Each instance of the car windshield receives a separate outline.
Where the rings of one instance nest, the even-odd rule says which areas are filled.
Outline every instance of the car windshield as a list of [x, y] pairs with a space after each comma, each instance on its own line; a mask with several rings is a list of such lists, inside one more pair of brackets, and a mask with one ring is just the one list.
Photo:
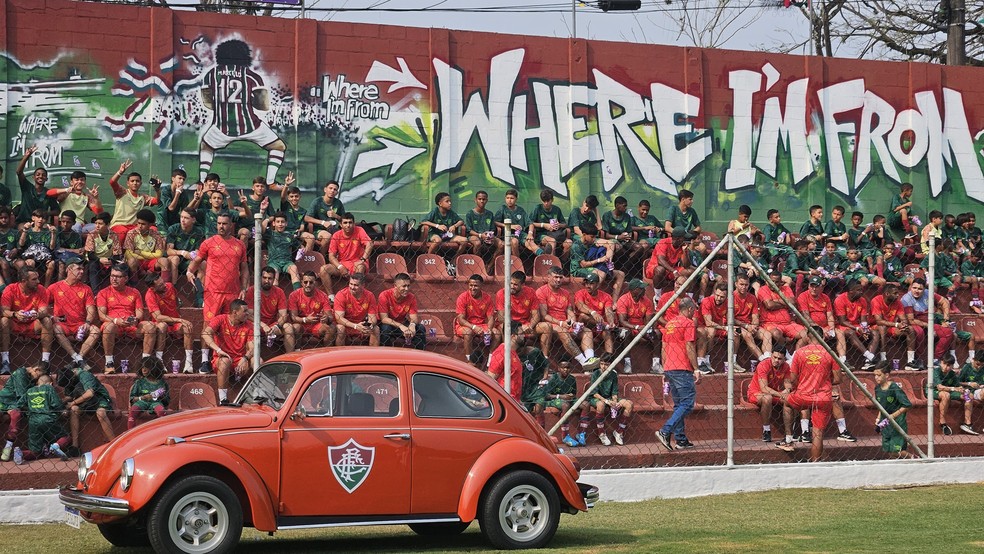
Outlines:
[[267, 405], [276, 410], [280, 410], [295, 384], [301, 369], [297, 363], [272, 363], [263, 366], [251, 377], [237, 397], [236, 404], [254, 404]]

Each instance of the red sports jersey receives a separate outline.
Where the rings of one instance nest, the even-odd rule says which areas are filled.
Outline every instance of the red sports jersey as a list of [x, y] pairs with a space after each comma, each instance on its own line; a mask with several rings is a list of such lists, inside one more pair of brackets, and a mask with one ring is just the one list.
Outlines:
[[380, 293], [378, 300], [378, 310], [380, 314], [385, 313], [392, 319], [398, 322], [405, 322], [409, 316], [418, 313], [418, 306], [416, 297], [413, 293], [409, 293], [401, 300], [397, 300], [394, 289], [389, 289]]
[[690, 371], [694, 369], [687, 354], [686, 343], [693, 343], [696, 339], [696, 326], [693, 320], [678, 315], [668, 322], [663, 332], [663, 342], [665, 357], [664, 366], [667, 371], [674, 370], [683, 370]]
[[574, 299], [575, 303], [583, 303], [588, 307], [589, 311], [596, 311], [604, 317], [606, 309], [613, 307], [613, 299], [608, 293], [598, 290], [593, 297], [587, 289], [583, 288], [574, 293]]
[[203, 241], [198, 252], [198, 257], [206, 261], [205, 292], [228, 294], [237, 294], [241, 293], [240, 270], [240, 264], [246, 260], [246, 248], [241, 240], [231, 237], [223, 238], [217, 234]]
[[[775, 310], [768, 310], [765, 306], [765, 301], [772, 301], [781, 300], [779, 296], [772, 291], [768, 286], [762, 285], [757, 293], [757, 297], [760, 302], [760, 322], [764, 324], [767, 323], [773, 323], [782, 324], [791, 323], [792, 319], [788, 309], [784, 304], [779, 308]], [[789, 286], [784, 286], [780, 288], [784, 297], [791, 299], [794, 298], [793, 292]]]
[[809, 291], [803, 291], [797, 298], [797, 307], [817, 325], [824, 327], [828, 327], [828, 313], [832, 313], [832, 304], [828, 295], [821, 293], [816, 297], [812, 296]]
[[[539, 300], [536, 293], [531, 287], [523, 286], [519, 293], [511, 296], [511, 319], [523, 325], [529, 324], [531, 320], [532, 311], [539, 308]], [[504, 311], [504, 290], [498, 290], [496, 297], [496, 308], [500, 311]]]
[[871, 306], [871, 312], [873, 316], [877, 315], [881, 316], [881, 319], [887, 322], [892, 323], [896, 322], [904, 313], [904, 307], [898, 298], [892, 305], [888, 305], [885, 300], [884, 295], [879, 295], [872, 299]]
[[363, 228], [358, 226], [353, 226], [353, 231], [351, 236], [346, 236], [343, 231], [339, 231], [332, 234], [329, 243], [329, 253], [334, 253], [340, 262], [352, 262], [361, 258], [366, 246], [371, 240]]
[[361, 323], [370, 313], [378, 316], [378, 305], [375, 297], [371, 292], [364, 288], [359, 298], [354, 297], [349, 288], [344, 288], [335, 295], [334, 311], [338, 312], [342, 312], [345, 318], [351, 322], [357, 323]]
[[717, 305], [713, 295], [704, 298], [701, 302], [699, 316], [700, 325], [704, 325], [704, 315], [710, 315], [712, 322], [718, 325], [726, 325], [727, 321], [727, 312], [728, 304], [726, 298], [721, 304]]
[[[272, 286], [268, 291], [261, 288], [260, 307], [260, 318], [263, 323], [267, 325], [272, 325], [278, 321], [279, 317], [279, 311], [288, 309], [287, 297], [283, 289], [277, 286]], [[245, 299], [248, 303], [252, 304], [256, 288], [251, 286], [247, 291]]]
[[124, 319], [128, 317], [136, 315], [136, 310], [144, 307], [139, 291], [129, 286], [124, 286], [122, 290], [117, 290], [112, 287], [108, 287], [100, 290], [96, 297], [96, 301], [97, 307], [106, 308], [107, 316], [111, 318], [117, 318]]
[[[671, 304], [666, 310], [662, 316], [663, 320], [668, 322], [679, 315], [679, 310], [678, 306], [679, 302], [679, 296], [678, 299]], [[671, 290], [662, 294], [660, 297], [657, 305], [660, 309], [669, 302], [675, 291]]]
[[253, 340], [253, 323], [248, 319], [238, 326], [231, 325], [229, 314], [222, 314], [215, 317], [208, 323], [213, 332], [213, 339], [220, 348], [235, 359], [242, 358], [247, 354], [249, 342]]
[[54, 306], [53, 315], [57, 317], [64, 316], [66, 326], [75, 327], [86, 322], [87, 306], [95, 306], [95, 298], [89, 286], [81, 282], [69, 286], [65, 280], [52, 284], [47, 290], [48, 295]]
[[856, 327], [860, 325], [863, 316], [866, 317], [869, 312], [869, 307], [868, 302], [863, 296], [858, 298], [858, 300], [853, 302], [849, 299], [847, 292], [839, 294], [834, 302], [834, 306], [835, 316], [845, 316], [847, 321], [852, 325]]
[[145, 294], [145, 300], [148, 310], [152, 313], [158, 311], [163, 315], [168, 317], [181, 318], [180, 314], [176, 291], [174, 287], [171, 283], [165, 283], [165, 292], [159, 295], [154, 288], [148, 288]]
[[753, 315], [759, 314], [759, 301], [753, 294], [749, 293], [742, 295], [735, 291], [734, 296], [734, 315], [735, 321], [745, 323], [751, 323]]
[[821, 345], [811, 344], [804, 347], [797, 349], [793, 356], [791, 372], [798, 375], [795, 391], [796, 395], [809, 401], [832, 401], [832, 373], [836, 365], [833, 359]]
[[[493, 312], [493, 306], [491, 296], [483, 291], [480, 294], [479, 298], [473, 298], [469, 292], [465, 291], [459, 295], [456, 301], [456, 314], [460, 314], [464, 316], [465, 320], [472, 325], [483, 325], [488, 322]], [[458, 327], [457, 320], [454, 326]]]
[[[287, 303], [289, 311], [303, 317], [320, 317], [323, 312], [327, 312], [331, 309], [329, 296], [323, 291], [316, 288], [311, 296], [306, 295], [303, 288], [292, 291], [290, 295]], [[337, 303], [338, 296], [335, 298]], [[342, 289], [346, 291], [349, 289]]]
[[[520, 402], [522, 394], [523, 365], [518, 356], [515, 350], [511, 351], [510, 386], [509, 395]], [[497, 381], [502, 388], [505, 389], [505, 344], [501, 343], [493, 352], [490, 356], [489, 363], [489, 372], [498, 375]]]
[[548, 315], [558, 320], [563, 321], [568, 318], [568, 309], [571, 305], [572, 296], [570, 292], [563, 288], [553, 289], [548, 285], [542, 285], [536, 292], [536, 296], [539, 302], [546, 305]]
[[48, 293], [44, 286], [39, 285], [33, 293], [29, 294], [25, 293], [21, 284], [13, 284], [6, 287], [0, 297], [0, 305], [7, 309], [15, 312], [32, 310], [37, 311], [41, 308], [46, 307], [50, 304]]
[[617, 313], [625, 316], [629, 324], [634, 325], [645, 325], [655, 312], [651, 302], [645, 295], [641, 296], [638, 302], [634, 301], [630, 293], [624, 293], [617, 301], [616, 308]]
[[751, 397], [762, 392], [759, 381], [764, 378], [771, 389], [778, 391], [782, 391], [784, 387], [784, 381], [788, 376], [791, 368], [789, 364], [784, 361], [779, 368], [774, 368], [771, 359], [766, 359], [759, 362], [756, 367], [748, 388], [748, 396]]
[[672, 244], [673, 238], [667, 237], [658, 241], [652, 253], [650, 263], [654, 267], [658, 266], [658, 260], [659, 256], [664, 256], [672, 267], [681, 267], [680, 262], [683, 256], [684, 250], [683, 246], [675, 249]]

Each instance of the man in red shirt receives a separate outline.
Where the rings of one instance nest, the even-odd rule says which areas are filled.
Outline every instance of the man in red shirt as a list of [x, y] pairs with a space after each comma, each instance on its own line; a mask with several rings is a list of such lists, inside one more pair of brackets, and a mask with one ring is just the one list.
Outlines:
[[[523, 365], [517, 354], [522, 342], [519, 335], [512, 335], [511, 339], [512, 345], [510, 352], [510, 380], [508, 394], [514, 398], [517, 402], [521, 402], [522, 395]], [[486, 373], [493, 379], [497, 381], [501, 387], [505, 390], [505, 356], [506, 344], [502, 343], [491, 354], [489, 360], [489, 366]]]
[[[810, 455], [810, 461], [818, 461], [823, 453], [823, 434], [830, 421], [833, 400], [840, 397], [840, 370], [832, 357], [810, 334], [807, 338], [807, 345], [797, 349], [793, 357], [789, 378], [792, 387], [791, 392], [782, 392], [779, 397], [795, 410], [811, 410], [812, 435]], [[819, 335], [824, 331], [816, 325], [814, 329]]]
[[[288, 323], [288, 306], [287, 297], [282, 288], [274, 285], [277, 273], [273, 267], [267, 266], [261, 270], [260, 311], [260, 325], [262, 334], [266, 336], [268, 347], [272, 346], [273, 340], [278, 337], [283, 337], [285, 349], [288, 353], [294, 351], [295, 345], [294, 326]], [[254, 286], [250, 286], [246, 293], [246, 303], [252, 302], [255, 294]]]
[[128, 286], [129, 268], [124, 264], [116, 264], [110, 271], [110, 286], [101, 290], [96, 297], [96, 303], [101, 324], [101, 332], [106, 362], [104, 374], [112, 374], [116, 372], [114, 356], [115, 343], [117, 336], [128, 336], [132, 338], [143, 338], [143, 357], [151, 356], [158, 341], [158, 329], [152, 322], [143, 320], [144, 305], [138, 290]]
[[0, 296], [0, 306], [2, 313], [0, 320], [0, 340], [3, 344], [0, 348], [0, 375], [9, 375], [11, 371], [9, 359], [9, 350], [11, 339], [11, 333], [28, 337], [34, 341], [40, 334], [42, 350], [42, 368], [47, 371], [50, 361], [50, 351], [53, 335], [49, 308], [50, 302], [47, 290], [41, 285], [38, 270], [30, 266], [23, 266], [18, 271], [19, 283], [8, 285]]
[[[597, 368], [599, 361], [593, 350], [593, 334], [591, 329], [577, 324], [570, 292], [561, 286], [564, 277], [562, 268], [554, 266], [549, 269], [548, 283], [537, 289], [536, 296], [539, 302], [540, 317], [546, 325], [540, 335], [541, 350], [547, 359], [551, 359], [550, 350], [553, 336], [556, 335], [570, 356], [574, 358], [587, 371]], [[573, 338], [579, 334], [581, 337], [580, 350]]]
[[375, 296], [369, 291], [364, 288], [364, 274], [353, 274], [349, 279], [348, 287], [342, 290], [336, 295], [334, 304], [335, 318], [337, 323], [336, 346], [344, 346], [347, 338], [355, 340], [368, 340], [370, 346], [379, 346], [378, 306]]
[[[99, 328], [92, 323], [98, 319], [94, 296], [90, 287], [84, 283], [85, 269], [84, 262], [76, 260], [69, 263], [66, 269], [66, 278], [53, 284], [47, 290], [49, 298], [53, 304], [54, 323], [52, 328], [54, 337], [62, 347], [69, 354], [79, 367], [88, 369], [85, 358], [99, 342], [100, 335]], [[83, 337], [80, 352], [76, 352], [70, 339]]]
[[793, 444], [792, 428], [794, 415], [792, 408], [781, 400], [781, 394], [790, 392], [792, 386], [789, 380], [790, 367], [781, 352], [773, 352], [769, 358], [758, 363], [749, 384], [746, 398], [747, 402], [759, 407], [763, 429], [763, 442], [772, 442], [771, 423], [771, 417], [774, 405], [782, 404], [785, 440], [776, 444], [778, 448], [788, 451], [793, 451]]
[[495, 350], [501, 340], [501, 330], [493, 324], [495, 311], [491, 296], [482, 290], [484, 280], [481, 275], [475, 274], [468, 278], [468, 290], [460, 294], [456, 301], [456, 317], [454, 323], [454, 334], [463, 338], [465, 360], [474, 364], [478, 362], [473, 358], [473, 341], [480, 336], [488, 338], [490, 350]]
[[185, 357], [183, 372], [189, 374], [194, 372], [193, 365], [193, 347], [192, 324], [186, 319], [182, 318], [179, 310], [176, 290], [173, 284], [163, 278], [159, 273], [148, 273], [145, 277], [146, 290], [144, 299], [152, 321], [156, 324], [158, 340], [156, 347], [156, 356], [163, 361], [163, 354], [166, 346], [165, 342], [168, 334], [182, 335]]
[[344, 278], [357, 273], [365, 274], [368, 268], [368, 261], [371, 254], [373, 242], [362, 227], [355, 225], [354, 215], [346, 212], [341, 218], [341, 231], [333, 233], [329, 241], [327, 263], [320, 269], [320, 279], [329, 295], [333, 295], [332, 277]]
[[[771, 290], [767, 283], [763, 283], [756, 295], [759, 302], [759, 312], [763, 330], [771, 334], [774, 348], [778, 350], [778, 346], [787, 341], [792, 341], [796, 341], [796, 347], [804, 343], [807, 329], [798, 323], [794, 323], [788, 308], [780, 296]], [[781, 285], [779, 273], [768, 277], [779, 287], [783, 297], [790, 299], [794, 298], [793, 292], [789, 285]], [[785, 347], [788, 353], [790, 349], [787, 342]], [[767, 350], [764, 354], [771, 355]], [[787, 354], [788, 359], [792, 354]]]
[[882, 293], [871, 300], [871, 315], [874, 323], [874, 327], [882, 347], [881, 359], [886, 361], [889, 342], [901, 338], [905, 339], [908, 357], [907, 370], [914, 366], [916, 342], [916, 335], [905, 314], [905, 310], [899, 299], [901, 295], [900, 284], [889, 282], [885, 284]]
[[688, 232], [681, 227], [673, 229], [670, 237], [659, 240], [654, 248], [650, 259], [644, 269], [644, 278], [652, 279], [656, 297], [662, 294], [662, 288], [671, 284], [679, 276], [687, 277], [691, 271], [682, 267], [684, 252], [684, 245], [693, 238], [693, 234]]
[[424, 328], [419, 322], [417, 300], [414, 294], [409, 291], [411, 280], [410, 276], [404, 272], [394, 276], [394, 287], [380, 293], [378, 300], [380, 323], [380, 344], [387, 346], [412, 345], [414, 349], [423, 350], [426, 345], [426, 336]]
[[250, 320], [246, 302], [236, 299], [230, 302], [229, 313], [216, 316], [207, 322], [202, 333], [202, 339], [206, 347], [214, 351], [216, 358], [217, 390], [220, 403], [227, 403], [230, 371], [234, 371], [236, 380], [244, 379], [252, 374], [252, 359], [254, 352], [253, 324]]
[[[654, 310], [652, 303], [645, 295], [646, 285], [642, 280], [634, 279], [628, 283], [628, 291], [619, 298], [616, 304], [616, 311], [621, 329], [619, 334], [621, 341], [637, 335], [653, 316]], [[649, 342], [654, 354], [651, 369], [651, 373], [663, 374], [660, 352], [660, 331], [654, 324], [642, 339]]]
[[[525, 338], [543, 332], [549, 332], [550, 327], [548, 323], [541, 321], [538, 299], [536, 293], [531, 287], [525, 286], [527, 276], [523, 271], [519, 270], [513, 272], [510, 277], [511, 309], [510, 313], [512, 333], [521, 335]], [[504, 303], [505, 293], [503, 288], [496, 293], [496, 309], [498, 313], [498, 321], [504, 325]]]
[[[710, 357], [707, 353], [711, 345], [721, 344], [728, 338], [727, 327], [727, 283], [719, 282], [715, 286], [712, 294], [701, 301], [699, 310], [702, 326], [697, 329], [698, 339], [697, 349], [698, 369], [704, 374], [714, 373], [710, 363]], [[735, 373], [743, 373], [748, 370], [735, 362], [734, 369]], [[736, 341], [738, 335], [732, 335], [731, 340]], [[737, 343], [734, 348], [737, 350]]]
[[[735, 325], [741, 329], [741, 336], [753, 357], [750, 361], [749, 367], [753, 368], [757, 367], [758, 363], [769, 358], [764, 352], [772, 352], [772, 334], [762, 329], [759, 324], [759, 301], [753, 293], [749, 292], [750, 282], [748, 275], [741, 274], [735, 277], [734, 306], [734, 317]], [[762, 341], [762, 348], [760, 349], [756, 342], [756, 337]]]
[[668, 383], [674, 406], [673, 413], [656, 434], [657, 440], [670, 451], [674, 448], [670, 445], [671, 436], [675, 440], [677, 449], [686, 449], [695, 447], [687, 438], [685, 430], [685, 418], [693, 408], [696, 396], [696, 384], [700, 379], [700, 373], [697, 369], [697, 361], [695, 345], [697, 334], [695, 320], [697, 307], [694, 301], [688, 297], [683, 297], [678, 301], [679, 315], [669, 321], [663, 334], [663, 340], [665, 364], [664, 378]]
[[808, 279], [808, 289], [797, 296], [797, 306], [801, 313], [810, 319], [814, 325], [821, 327], [824, 331], [823, 333], [826, 339], [836, 339], [836, 351], [841, 361], [846, 361], [846, 344], [844, 333], [836, 327], [833, 309], [833, 305], [829, 296], [823, 292], [824, 280], [821, 276], [813, 276]]
[[331, 312], [331, 304], [327, 294], [323, 291], [317, 288], [317, 277], [313, 271], [306, 271], [301, 276], [301, 288], [294, 291], [289, 295], [287, 305], [293, 324], [293, 334], [299, 338], [306, 334], [315, 337], [325, 346], [331, 345], [335, 339], [335, 327], [332, 323]]
[[602, 337], [604, 352], [612, 354], [614, 350], [613, 330], [616, 326], [613, 298], [606, 292], [599, 290], [600, 280], [596, 274], [589, 274], [584, 280], [584, 287], [574, 294], [574, 300], [578, 321], [587, 328], [594, 330], [593, 334], [594, 338]]
[[[868, 302], [863, 296], [863, 284], [857, 280], [850, 280], [845, 292], [838, 295], [834, 302], [834, 310], [837, 320], [838, 328], [854, 347], [863, 353], [865, 362], [859, 370], [864, 371], [869, 371], [873, 369], [875, 364], [875, 354], [878, 350], [879, 336], [869, 326], [869, 316], [870, 312]], [[868, 342], [868, 347], [865, 346], [864, 342]]]

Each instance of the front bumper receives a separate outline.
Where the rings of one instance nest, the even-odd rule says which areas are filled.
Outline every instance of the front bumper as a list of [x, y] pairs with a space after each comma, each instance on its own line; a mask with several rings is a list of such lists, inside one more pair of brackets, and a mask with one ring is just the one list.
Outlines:
[[61, 503], [67, 507], [76, 509], [81, 512], [85, 512], [115, 516], [125, 516], [130, 514], [129, 502], [125, 500], [111, 497], [89, 495], [80, 491], [74, 487], [66, 487], [59, 490], [59, 499]]
[[598, 501], [600, 497], [600, 492], [598, 487], [589, 484], [577, 482], [577, 484], [588, 509], [591, 509]]

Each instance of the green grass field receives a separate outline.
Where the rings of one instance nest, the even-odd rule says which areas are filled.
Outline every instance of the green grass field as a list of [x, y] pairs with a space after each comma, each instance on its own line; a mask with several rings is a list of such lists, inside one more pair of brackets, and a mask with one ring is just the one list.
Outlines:
[[[797, 552], [959, 552], [984, 550], [984, 530], [981, 525], [984, 502], [981, 484], [886, 490], [790, 490], [709, 497], [627, 503], [603, 503], [587, 514], [561, 517], [561, 526], [550, 547], [540, 552], [755, 552], [774, 551]], [[490, 552], [475, 523], [461, 536], [437, 540], [415, 536], [407, 527], [378, 527], [284, 532], [273, 539], [252, 530], [245, 531], [238, 552], [270, 554], [274, 552], [306, 553], [337, 552]], [[20, 554], [60, 552], [92, 553], [119, 552], [102, 539], [94, 525], [84, 525], [80, 531], [67, 526], [50, 524], [37, 526], [0, 526], [3, 550]]]

